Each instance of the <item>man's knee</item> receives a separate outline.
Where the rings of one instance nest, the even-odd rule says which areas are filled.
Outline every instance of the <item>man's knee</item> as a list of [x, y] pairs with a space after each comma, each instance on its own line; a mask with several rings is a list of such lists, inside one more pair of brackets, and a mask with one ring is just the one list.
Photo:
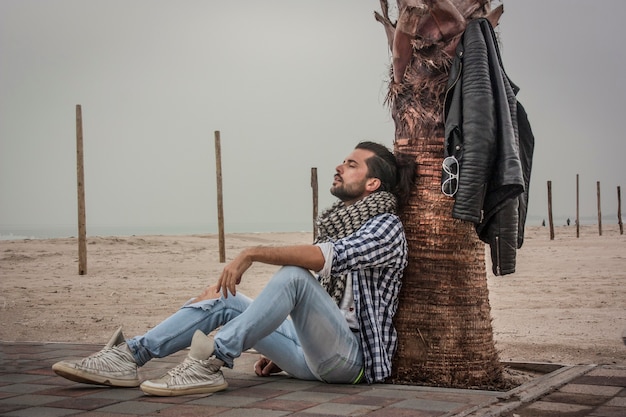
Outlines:
[[311, 280], [316, 281], [315, 277], [311, 273], [310, 271], [304, 268], [296, 266], [282, 266], [272, 279], [278, 282], [282, 282], [284, 284], [294, 285], [298, 285], [311, 282]]

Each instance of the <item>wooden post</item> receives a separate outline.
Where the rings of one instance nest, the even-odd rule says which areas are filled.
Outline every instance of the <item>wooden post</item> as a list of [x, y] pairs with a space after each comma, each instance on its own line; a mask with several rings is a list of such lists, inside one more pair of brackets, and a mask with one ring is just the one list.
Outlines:
[[576, 237], [579, 238], [580, 234], [580, 227], [579, 206], [579, 174], [576, 174]]
[[223, 203], [222, 180], [221, 151], [220, 131], [215, 131], [215, 145], [216, 167], [217, 189], [217, 200], [218, 222], [219, 250], [219, 263], [225, 263], [225, 243], [224, 222]]
[[548, 197], [548, 214], [549, 222], [550, 236], [550, 240], [554, 240], [554, 226], [553, 222], [552, 205], [552, 185], [551, 181], [547, 181]]
[[313, 240], [316, 241], [318, 231], [317, 227], [318, 207], [318, 187], [317, 168], [312, 166], [311, 171], [311, 181], [313, 204]]
[[617, 185], [617, 190], [618, 208], [617, 212], [619, 229], [620, 229], [620, 235], [623, 235], [623, 227], [621, 211], [621, 187]]
[[86, 235], [86, 211], [85, 207], [84, 174], [83, 141], [82, 110], [80, 105], [76, 105], [76, 140], [77, 170], [77, 186], [78, 208], [78, 231], [79, 275], [83, 275], [87, 274], [87, 258]]
[[601, 211], [601, 198], [600, 183], [601, 182], [597, 181], [597, 198], [598, 218], [598, 225], [599, 235], [602, 236], [602, 221], [601, 216], [602, 218]]

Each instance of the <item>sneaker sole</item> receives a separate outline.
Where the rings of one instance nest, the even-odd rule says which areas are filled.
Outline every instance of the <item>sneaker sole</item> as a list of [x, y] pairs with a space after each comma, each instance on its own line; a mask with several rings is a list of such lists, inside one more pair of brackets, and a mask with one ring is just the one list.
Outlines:
[[207, 394], [216, 392], [224, 390], [228, 387], [228, 383], [226, 381], [222, 384], [218, 385], [214, 385], [199, 387], [194, 387], [181, 389], [163, 388], [149, 386], [144, 384], [140, 385], [140, 388], [144, 393], [155, 396], [177, 396], [199, 394]]
[[62, 363], [57, 363], [52, 366], [52, 370], [58, 375], [72, 381], [81, 383], [110, 386], [115, 387], [137, 387], [141, 383], [139, 379], [118, 379], [95, 374], [68, 366]]

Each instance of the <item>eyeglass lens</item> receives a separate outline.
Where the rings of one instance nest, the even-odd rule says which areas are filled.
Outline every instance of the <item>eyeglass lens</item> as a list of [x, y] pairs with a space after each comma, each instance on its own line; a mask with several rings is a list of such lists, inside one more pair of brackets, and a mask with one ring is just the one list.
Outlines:
[[442, 166], [444, 173], [444, 179], [441, 187], [443, 195], [444, 194], [447, 196], [454, 196], [458, 189], [458, 177], [459, 165], [457, 160], [453, 155], [444, 159]]

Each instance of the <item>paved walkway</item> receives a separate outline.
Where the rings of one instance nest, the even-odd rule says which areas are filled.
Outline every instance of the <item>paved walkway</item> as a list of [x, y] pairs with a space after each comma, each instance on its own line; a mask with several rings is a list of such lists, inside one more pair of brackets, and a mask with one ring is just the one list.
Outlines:
[[[379, 384], [370, 386], [364, 384], [356, 386], [333, 385], [295, 380], [284, 376], [261, 378], [255, 376], [252, 369], [256, 356], [247, 352], [238, 360], [235, 369], [224, 372], [230, 386], [226, 391], [206, 396], [191, 396], [158, 398], [144, 395], [139, 389], [125, 389], [102, 387], [74, 383], [54, 375], [50, 367], [58, 360], [85, 356], [98, 350], [101, 346], [81, 344], [0, 342], [0, 416], [89, 416], [93, 417], [136, 416], [178, 416], [261, 417], [296, 416], [304, 417], [331, 416], [406, 417], [449, 416], [518, 416], [522, 417], [573, 416], [626, 416], [626, 366], [564, 366], [507, 392], [449, 389]], [[168, 358], [152, 361], [140, 371], [143, 378], [153, 378], [160, 375], [168, 368], [180, 362], [187, 352], [181, 352]]]

